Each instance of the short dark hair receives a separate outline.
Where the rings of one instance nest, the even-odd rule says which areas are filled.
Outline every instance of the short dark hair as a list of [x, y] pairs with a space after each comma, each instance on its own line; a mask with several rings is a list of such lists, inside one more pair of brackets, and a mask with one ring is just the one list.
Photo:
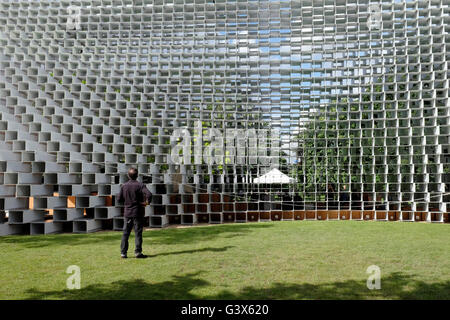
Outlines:
[[128, 177], [133, 180], [136, 180], [138, 176], [138, 170], [135, 168], [133, 167], [128, 170]]

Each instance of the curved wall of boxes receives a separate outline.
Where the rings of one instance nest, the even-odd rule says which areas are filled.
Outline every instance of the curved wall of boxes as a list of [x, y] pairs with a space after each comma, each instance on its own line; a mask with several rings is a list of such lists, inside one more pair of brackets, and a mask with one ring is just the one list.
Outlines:
[[[167, 0], [0, 1], [0, 235], [69, 232], [83, 233], [104, 229], [120, 230], [123, 225], [122, 208], [114, 203], [129, 166], [135, 166], [153, 194], [153, 202], [144, 209], [149, 227], [162, 227], [172, 224], [216, 223], [316, 219], [448, 222], [450, 170], [449, 74], [450, 52], [450, 7], [446, 0], [409, 1], [329, 0], [281, 1]], [[213, 152], [215, 161], [209, 162], [200, 156], [216, 141], [237, 141], [242, 133], [240, 149]], [[294, 181], [286, 184], [257, 184], [252, 180], [270, 171], [275, 166]], [[186, 137], [193, 138], [182, 150], [185, 156], [182, 162], [173, 161], [173, 149]], [[181, 128], [181, 137], [174, 136], [176, 130]]]

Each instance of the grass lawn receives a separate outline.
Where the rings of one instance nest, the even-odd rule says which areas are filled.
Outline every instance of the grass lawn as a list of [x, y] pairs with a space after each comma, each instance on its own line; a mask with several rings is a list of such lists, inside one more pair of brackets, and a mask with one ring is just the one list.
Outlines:
[[[69, 234], [38, 236], [13, 236], [0, 238], [0, 299], [450, 299], [450, 225], [395, 222], [323, 221], [294, 221], [288, 222], [232, 224], [151, 230], [144, 231], [144, 252], [151, 257], [144, 259], [133, 259], [134, 232], [130, 238], [130, 259], [120, 260], [120, 232], [102, 232], [91, 234]], [[81, 267], [81, 290], [66, 290], [67, 268], [70, 264]], [[366, 270], [372, 264], [381, 268], [381, 290], [368, 290]]]

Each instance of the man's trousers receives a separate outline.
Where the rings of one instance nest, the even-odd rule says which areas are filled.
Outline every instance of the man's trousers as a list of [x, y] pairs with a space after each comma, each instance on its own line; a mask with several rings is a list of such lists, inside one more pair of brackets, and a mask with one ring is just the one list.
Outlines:
[[142, 253], [142, 234], [144, 226], [144, 217], [124, 217], [124, 225], [122, 238], [121, 245], [121, 254], [126, 256], [128, 249], [129, 242], [128, 244], [129, 237], [134, 226], [135, 234], [135, 255]]

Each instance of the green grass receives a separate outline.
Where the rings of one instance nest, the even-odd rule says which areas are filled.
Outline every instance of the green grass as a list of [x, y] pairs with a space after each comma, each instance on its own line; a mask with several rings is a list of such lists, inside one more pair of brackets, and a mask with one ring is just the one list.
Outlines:
[[[337, 221], [294, 221], [288, 222], [232, 224], [173, 229], [149, 230], [144, 232], [144, 251], [150, 258], [121, 260], [119, 253], [121, 232], [102, 232], [84, 235], [68, 234], [44, 236], [13, 236], [0, 238], [0, 299], [450, 299], [450, 225], [417, 223]], [[66, 290], [67, 268], [70, 264], [81, 267], [81, 290]], [[371, 265], [378, 265], [381, 269], [381, 290], [368, 290], [366, 269]], [[131, 256], [134, 248], [134, 234], [129, 244]]]

